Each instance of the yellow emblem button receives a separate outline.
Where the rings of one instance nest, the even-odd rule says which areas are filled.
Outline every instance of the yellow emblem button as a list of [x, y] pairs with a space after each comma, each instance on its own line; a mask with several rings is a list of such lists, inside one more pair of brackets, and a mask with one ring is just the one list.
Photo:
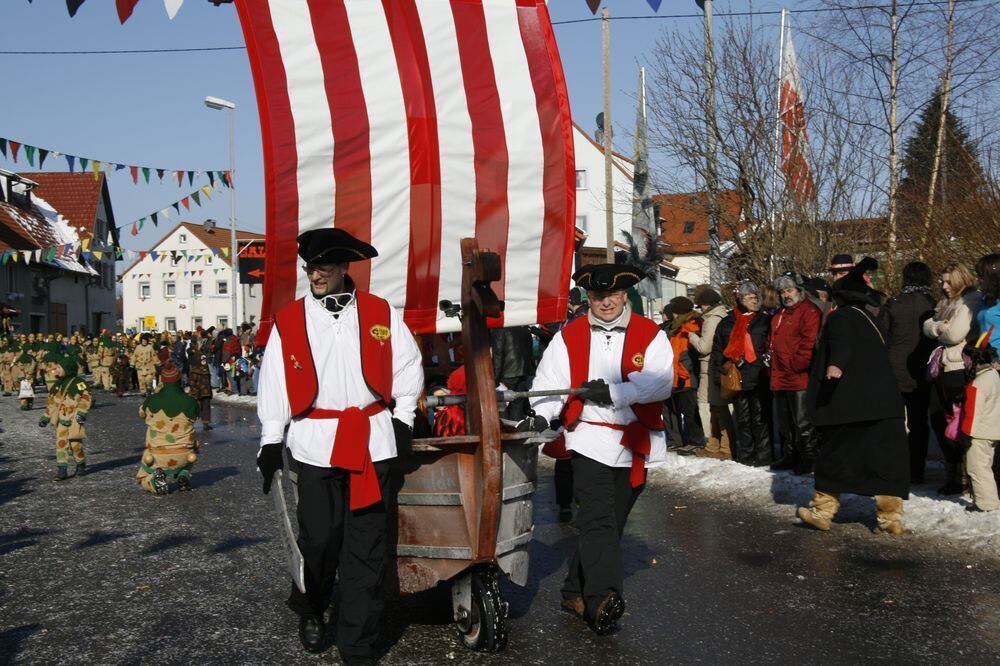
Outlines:
[[375, 325], [370, 328], [370, 333], [372, 337], [381, 342], [389, 339], [391, 334], [390, 328], [384, 325]]
[[637, 353], [631, 359], [633, 364], [638, 368], [642, 368], [644, 364], [644, 355], [641, 353]]

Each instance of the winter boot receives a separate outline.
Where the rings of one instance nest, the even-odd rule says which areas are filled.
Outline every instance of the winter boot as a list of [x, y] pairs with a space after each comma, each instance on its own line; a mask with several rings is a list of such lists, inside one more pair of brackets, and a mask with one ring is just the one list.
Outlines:
[[702, 448], [695, 451], [695, 455], [699, 457], [708, 457], [715, 458], [718, 454], [720, 450], [720, 439], [712, 435], [709, 436], [707, 444]]
[[816, 491], [809, 508], [800, 507], [797, 512], [798, 517], [805, 523], [817, 529], [824, 531], [830, 531], [833, 518], [839, 509], [839, 496]]
[[903, 501], [900, 497], [877, 495], [875, 497], [877, 512], [877, 528], [873, 531], [880, 534], [901, 535], [906, 533], [902, 525]]
[[57, 471], [55, 476], [52, 480], [56, 482], [63, 481], [68, 478], [67, 467], [61, 465], [57, 467]]
[[165, 472], [161, 469], [157, 469], [154, 474], [152, 483], [156, 496], [164, 496], [168, 494], [169, 488]]
[[75, 472], [74, 476], [78, 476], [82, 477], [82, 476], [86, 475], [86, 462], [82, 461], [77, 463]]

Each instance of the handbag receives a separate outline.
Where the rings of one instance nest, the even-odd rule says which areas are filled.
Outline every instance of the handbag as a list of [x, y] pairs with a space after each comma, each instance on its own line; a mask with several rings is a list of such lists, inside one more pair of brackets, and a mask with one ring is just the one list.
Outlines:
[[943, 355], [945, 347], [943, 346], [939, 346], [934, 349], [929, 358], [927, 364], [927, 378], [932, 381], [937, 380], [943, 370]]
[[730, 361], [726, 361], [721, 368], [720, 383], [720, 395], [722, 399], [728, 402], [734, 399], [742, 390], [742, 380], [740, 372], [737, 366]]
[[963, 408], [961, 404], [953, 404], [945, 415], [946, 425], [944, 432], [944, 437], [949, 440], [953, 441], [958, 441], [960, 433], [959, 427], [962, 420]]

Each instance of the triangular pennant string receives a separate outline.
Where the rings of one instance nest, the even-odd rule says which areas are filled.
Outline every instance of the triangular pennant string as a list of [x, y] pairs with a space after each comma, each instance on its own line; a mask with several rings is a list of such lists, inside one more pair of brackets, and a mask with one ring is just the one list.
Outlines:
[[150, 169], [147, 167], [143, 167], [142, 170], [144, 179], [147, 185], [150, 181]]
[[132, 179], [134, 184], [138, 183], [138, 166], [130, 166], [130, 171]]
[[10, 139], [9, 143], [11, 151], [12, 160], [17, 164], [17, 157], [21, 144]]
[[35, 147], [25, 144], [24, 147], [27, 160], [30, 166], [34, 167]]
[[49, 151], [45, 149], [39, 148], [39, 168], [43, 168], [46, 157], [49, 155]]

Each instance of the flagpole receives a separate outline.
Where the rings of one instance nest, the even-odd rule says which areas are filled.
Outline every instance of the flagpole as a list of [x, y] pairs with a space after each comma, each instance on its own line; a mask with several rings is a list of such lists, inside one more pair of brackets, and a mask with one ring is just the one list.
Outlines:
[[[770, 230], [772, 246], [774, 246], [776, 226], [777, 198], [781, 142], [781, 91], [784, 73], [784, 54], [786, 19], [787, 10], [783, 8], [781, 14], [779, 45], [779, 52], [775, 130], [773, 165], [771, 195], [771, 203], [772, 207], [770, 219]], [[769, 260], [769, 276], [773, 279], [775, 275], [775, 264], [773, 250]]]
[[603, 74], [604, 95], [603, 104], [603, 143], [605, 178], [606, 234], [606, 262], [615, 263], [615, 242], [613, 211], [612, 170], [612, 135], [610, 89], [610, 15], [609, 10], [606, 6], [602, 11]]

